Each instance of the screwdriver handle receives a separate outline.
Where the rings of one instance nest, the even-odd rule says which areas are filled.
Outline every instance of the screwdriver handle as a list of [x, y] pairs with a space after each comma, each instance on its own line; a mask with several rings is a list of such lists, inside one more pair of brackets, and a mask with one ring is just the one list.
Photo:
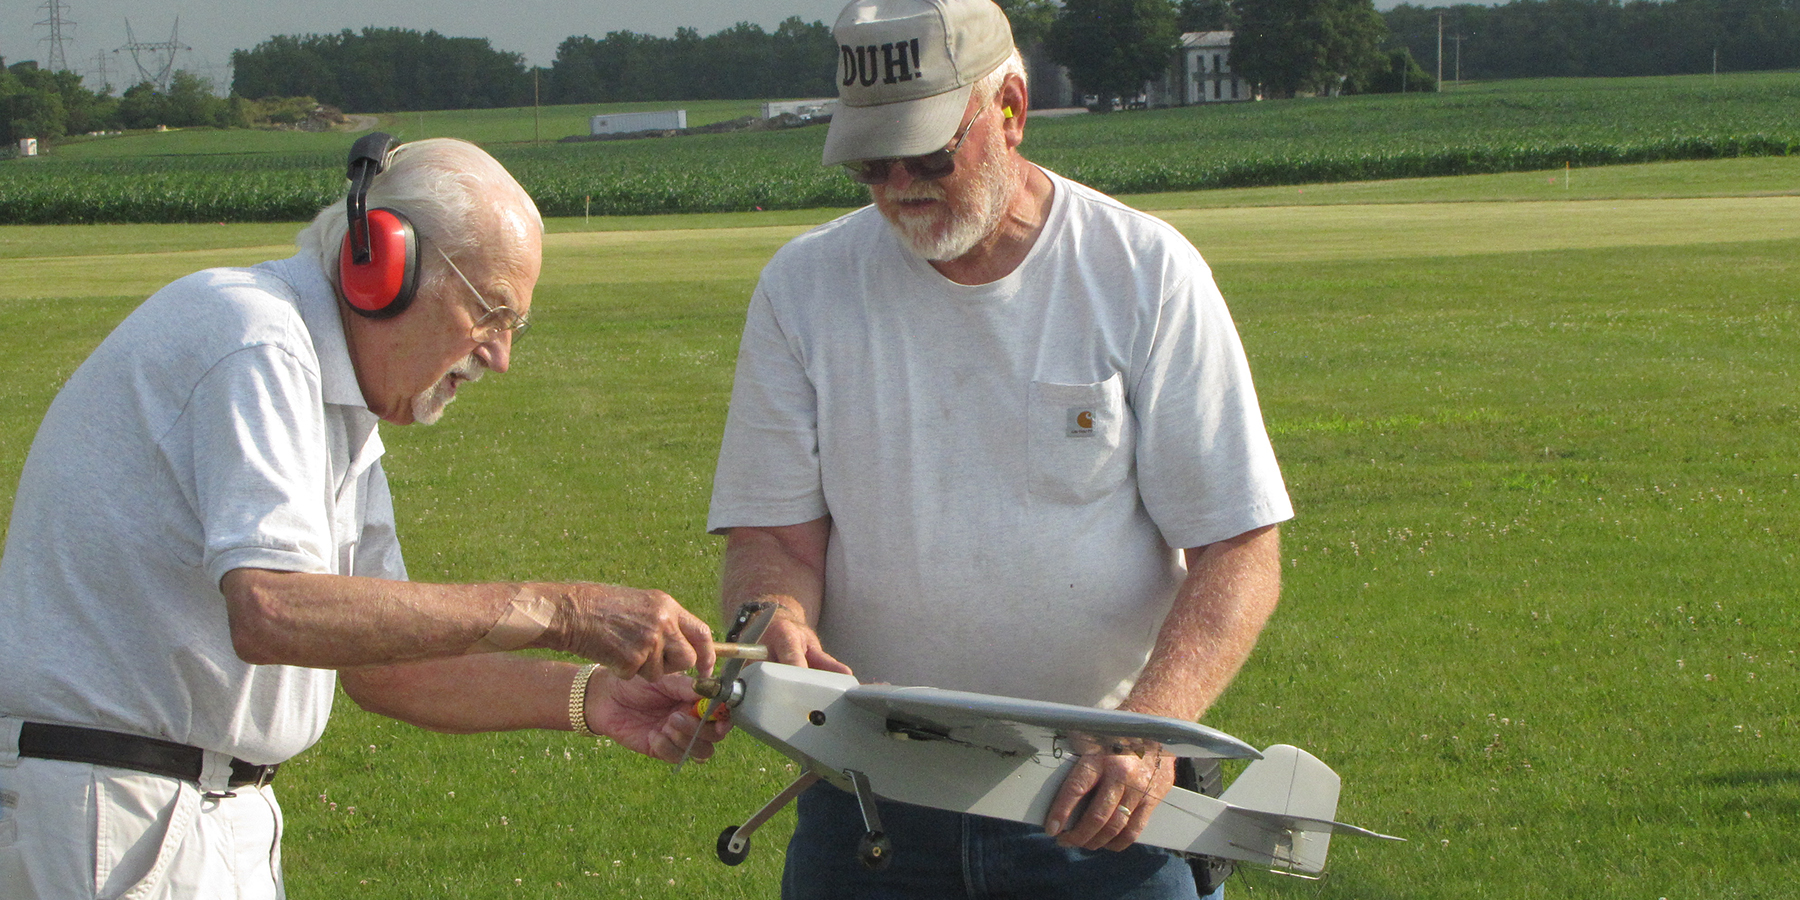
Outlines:
[[770, 660], [770, 653], [766, 646], [758, 644], [715, 642], [713, 648], [717, 656], [724, 659], [742, 659], [748, 661], [764, 662]]

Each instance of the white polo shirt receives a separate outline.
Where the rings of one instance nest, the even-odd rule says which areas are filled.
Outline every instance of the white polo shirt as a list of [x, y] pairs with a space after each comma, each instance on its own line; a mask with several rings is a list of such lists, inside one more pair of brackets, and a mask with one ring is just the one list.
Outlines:
[[817, 228], [781, 249], [764, 271], [749, 308], [708, 520], [709, 530], [794, 524], [832, 515], [820, 638], [864, 680], [925, 685], [1095, 706], [1117, 705], [1141, 671], [1185, 571], [1177, 548], [1201, 546], [1284, 520], [1293, 514], [1260, 414], [1236, 328], [1199, 252], [1171, 226], [1053, 174], [1054, 193], [1047, 224], [1021, 266], [997, 283], [973, 286], [953, 283], [903, 247], [873, 206]]
[[332, 290], [310, 253], [249, 268], [208, 270], [180, 279], [154, 294], [108, 336], [55, 397], [33, 442], [17, 491], [0, 572], [0, 715], [120, 731], [200, 746], [260, 764], [284, 761], [318, 740], [330, 711], [336, 674], [328, 670], [245, 664], [233, 650], [219, 579], [239, 567], [405, 579], [376, 424], [356, 382]]

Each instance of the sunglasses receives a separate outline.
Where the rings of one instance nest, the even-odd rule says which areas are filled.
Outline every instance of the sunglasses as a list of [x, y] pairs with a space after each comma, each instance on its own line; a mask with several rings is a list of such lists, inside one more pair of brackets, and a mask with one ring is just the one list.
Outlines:
[[915, 180], [932, 181], [944, 178], [956, 171], [955, 158], [979, 114], [979, 109], [955, 135], [953, 144], [946, 148], [919, 156], [852, 161], [842, 164], [852, 181], [871, 186], [886, 184], [894, 166], [904, 166]]

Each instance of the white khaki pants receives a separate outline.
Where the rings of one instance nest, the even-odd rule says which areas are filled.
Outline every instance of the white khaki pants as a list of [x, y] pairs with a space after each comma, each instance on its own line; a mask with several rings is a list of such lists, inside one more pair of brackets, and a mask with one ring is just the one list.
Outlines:
[[279, 854], [282, 818], [270, 787], [239, 786], [231, 797], [209, 796], [193, 783], [124, 769], [0, 754], [0, 899], [9, 900], [186, 900], [190, 898], [233, 900], [282, 900]]

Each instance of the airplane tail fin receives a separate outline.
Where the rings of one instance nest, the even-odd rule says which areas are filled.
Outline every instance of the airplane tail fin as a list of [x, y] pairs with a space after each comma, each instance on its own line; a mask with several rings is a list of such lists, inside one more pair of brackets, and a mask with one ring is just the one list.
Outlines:
[[1332, 832], [1343, 832], [1391, 840], [1402, 839], [1333, 821], [1341, 784], [1339, 776], [1321, 761], [1305, 751], [1289, 745], [1275, 745], [1263, 751], [1263, 758], [1252, 762], [1219, 798], [1250, 827], [1234, 831], [1232, 845], [1270, 866], [1314, 875], [1323, 869]]

